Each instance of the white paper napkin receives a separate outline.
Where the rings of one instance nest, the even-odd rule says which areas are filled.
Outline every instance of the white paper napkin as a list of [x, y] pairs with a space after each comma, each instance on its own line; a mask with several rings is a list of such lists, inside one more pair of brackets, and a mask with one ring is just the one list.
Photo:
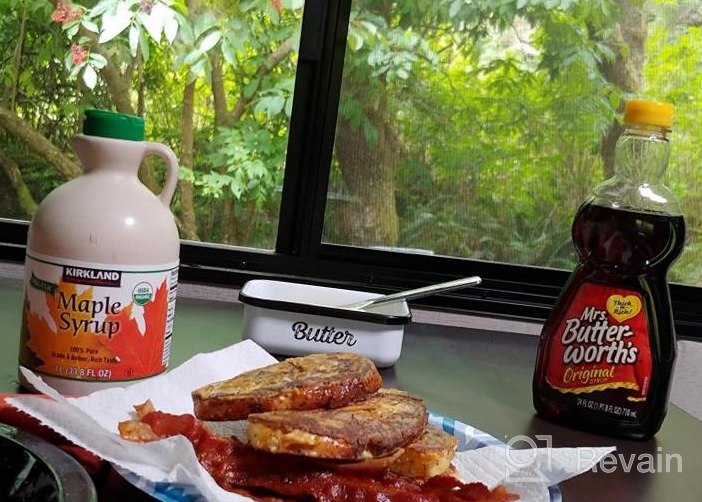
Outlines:
[[[69, 440], [102, 458], [153, 482], [174, 482], [194, 485], [207, 500], [230, 501], [244, 501], [249, 499], [226, 491], [219, 487], [198, 462], [191, 444], [184, 437], [174, 437], [151, 443], [135, 443], [124, 440], [117, 433], [118, 422], [134, 418], [132, 406], [150, 399], [158, 410], [175, 414], [192, 413], [191, 391], [212, 382], [229, 378], [246, 371], [275, 363], [275, 359], [254, 342], [245, 341], [215, 352], [197, 355], [169, 372], [127, 387], [103, 390], [81, 398], [64, 398], [32, 372], [23, 370], [28, 381], [52, 399], [25, 396], [8, 399], [8, 403], [31, 415]], [[458, 453], [454, 463], [464, 481], [478, 481], [492, 487], [502, 483], [514, 493], [518, 493], [525, 502], [549, 501], [547, 487], [586, 471], [615, 448], [588, 449], [587, 462], [583, 462], [576, 448], [511, 450], [499, 445]]]

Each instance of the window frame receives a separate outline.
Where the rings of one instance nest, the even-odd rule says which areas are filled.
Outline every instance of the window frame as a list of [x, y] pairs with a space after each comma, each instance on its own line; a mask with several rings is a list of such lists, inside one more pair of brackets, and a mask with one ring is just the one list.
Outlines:
[[[478, 274], [484, 282], [478, 287], [416, 300], [411, 304], [433, 309], [446, 310], [475, 315], [542, 323], [554, 305], [569, 276], [569, 271], [443, 256], [395, 252], [324, 243], [322, 237], [328, 183], [332, 157], [351, 5], [351, 0], [306, 0], [303, 14], [298, 61], [276, 244], [273, 251], [181, 240], [180, 278], [185, 281], [240, 287], [248, 280], [263, 277], [381, 292], [392, 292]], [[675, 284], [670, 287], [677, 334], [682, 337], [702, 340], [702, 312], [697, 305], [701, 291], [698, 287]], [[24, 262], [29, 222], [0, 218], [0, 260]]]

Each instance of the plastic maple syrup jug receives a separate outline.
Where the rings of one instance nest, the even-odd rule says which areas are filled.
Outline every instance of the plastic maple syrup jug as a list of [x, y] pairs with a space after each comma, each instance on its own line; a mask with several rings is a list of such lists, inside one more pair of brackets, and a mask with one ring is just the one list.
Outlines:
[[603, 434], [643, 440], [651, 437], [659, 430], [665, 416], [676, 350], [676, 342], [667, 277], [668, 269], [682, 251], [685, 238], [685, 224], [674, 194], [661, 182], [671, 153], [668, 135], [672, 124], [673, 106], [667, 103], [633, 100], [627, 102], [624, 117], [625, 130], [616, 144], [615, 175], [594, 189], [592, 195], [580, 208], [573, 222], [572, 235], [580, 259], [542, 330], [533, 382], [533, 401], [538, 414], [546, 419]]
[[[83, 395], [96, 390], [155, 375], [164, 371], [168, 364], [176, 295], [179, 258], [179, 236], [169, 205], [177, 184], [178, 164], [175, 154], [163, 144], [143, 141], [144, 123], [142, 118], [99, 110], [86, 110], [82, 133], [73, 138], [72, 146], [84, 167], [84, 174], [54, 190], [42, 201], [33, 218], [29, 230], [25, 265], [23, 313], [18, 364], [39, 374], [50, 385], [61, 393]], [[165, 185], [158, 197], [139, 181], [137, 174], [143, 157], [154, 154], [162, 157], [167, 165]], [[31, 388], [20, 371], [20, 383]]]

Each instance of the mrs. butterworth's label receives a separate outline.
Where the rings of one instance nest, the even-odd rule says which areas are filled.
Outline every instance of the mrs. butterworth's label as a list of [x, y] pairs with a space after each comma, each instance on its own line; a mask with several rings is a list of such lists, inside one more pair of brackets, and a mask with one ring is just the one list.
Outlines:
[[638, 292], [591, 283], [585, 283], [577, 291], [566, 313], [549, 344], [547, 351], [546, 382], [554, 389], [562, 393], [598, 395], [612, 389], [624, 389], [627, 393], [627, 402], [638, 402], [646, 399], [651, 376], [652, 363], [646, 315], [643, 299]]
[[141, 266], [89, 263], [41, 255], [27, 254], [25, 268], [25, 294], [20, 352], [20, 364], [38, 372], [65, 378], [92, 381], [114, 381], [138, 379], [162, 372], [168, 366], [177, 286], [178, 262]]

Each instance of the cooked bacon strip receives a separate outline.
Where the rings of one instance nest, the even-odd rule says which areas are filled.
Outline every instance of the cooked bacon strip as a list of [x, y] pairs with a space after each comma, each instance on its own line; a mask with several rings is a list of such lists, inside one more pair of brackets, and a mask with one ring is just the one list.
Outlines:
[[135, 405], [134, 408], [136, 412], [138, 418], [141, 419], [145, 416], [157, 410], [155, 408], [151, 400], [148, 400], [143, 403], [139, 405]]
[[154, 411], [141, 417], [141, 424], [147, 426], [156, 437], [163, 438], [181, 434], [191, 441], [201, 464], [224, 489], [250, 496], [262, 501], [281, 500], [285, 501], [313, 499], [317, 502], [508, 502], [517, 500], [518, 496], [508, 493], [501, 487], [491, 490], [479, 483], [463, 483], [451, 476], [437, 476], [424, 483], [388, 472], [376, 473], [337, 473], [326, 470], [318, 465], [295, 456], [272, 454], [255, 450], [236, 439], [217, 436], [192, 415], [175, 415]]
[[153, 430], [148, 424], [134, 420], [120, 422], [118, 425], [118, 429], [121, 437], [130, 441], [139, 442], [150, 442], [162, 439], [157, 435], [155, 434]]

